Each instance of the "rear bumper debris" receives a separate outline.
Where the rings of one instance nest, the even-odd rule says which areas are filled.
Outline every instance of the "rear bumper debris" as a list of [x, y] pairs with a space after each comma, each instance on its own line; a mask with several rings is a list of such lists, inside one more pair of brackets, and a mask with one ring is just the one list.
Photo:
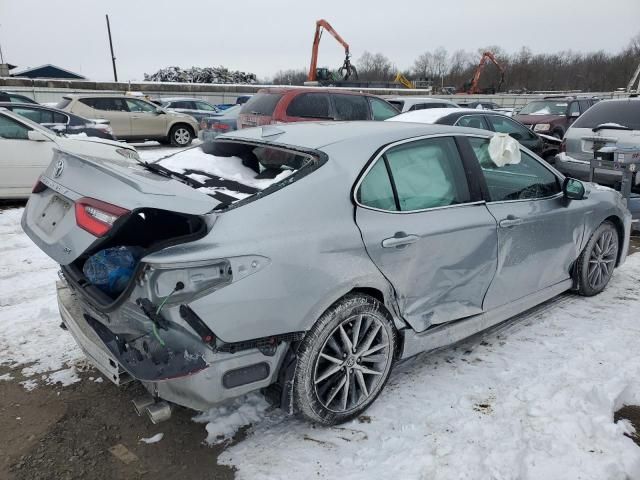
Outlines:
[[202, 341], [198, 352], [193, 351], [193, 344], [199, 341], [195, 336], [189, 339], [189, 346], [182, 346], [175, 343], [180, 336], [166, 335], [165, 350], [155, 349], [155, 355], [142, 348], [143, 336], [123, 348], [122, 340], [102, 323], [92, 318], [91, 313], [63, 279], [57, 282], [58, 305], [63, 322], [87, 357], [99, 371], [117, 385], [134, 380], [140, 381], [154, 397], [197, 410], [206, 410], [221, 402], [268, 386], [276, 380], [278, 369], [289, 344], [281, 341], [269, 355], [256, 348], [233, 352], [213, 351]]

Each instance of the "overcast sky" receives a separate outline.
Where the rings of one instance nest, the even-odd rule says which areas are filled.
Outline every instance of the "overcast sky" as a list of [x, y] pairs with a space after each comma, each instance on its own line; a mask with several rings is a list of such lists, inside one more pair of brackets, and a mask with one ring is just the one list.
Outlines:
[[[171, 65], [183, 67], [224, 65], [229, 68], [252, 72], [265, 79], [282, 69], [308, 67], [315, 22], [318, 18], [326, 18], [350, 45], [355, 61], [365, 50], [384, 53], [401, 69], [408, 68], [420, 53], [442, 46], [451, 52], [460, 48], [472, 51], [487, 45], [499, 45], [511, 53], [526, 44], [536, 53], [570, 49], [578, 51], [604, 50], [612, 53], [626, 46], [630, 38], [640, 31], [640, 0], [483, 0], [417, 1], [281, 0], [254, 1], [238, 0], [101, 0], [0, 0], [0, 43], [6, 61], [22, 67], [51, 63], [79, 73], [93, 80], [112, 80], [112, 72], [104, 14], [109, 13], [120, 80], [143, 80], [143, 75]], [[340, 67], [344, 56], [342, 48], [327, 34], [320, 45], [319, 66]]]

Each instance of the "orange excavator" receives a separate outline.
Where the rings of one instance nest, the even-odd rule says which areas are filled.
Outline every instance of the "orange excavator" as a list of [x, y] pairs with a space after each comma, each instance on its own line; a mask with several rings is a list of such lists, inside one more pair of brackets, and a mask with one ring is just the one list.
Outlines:
[[[492, 93], [499, 91], [504, 81], [505, 71], [503, 67], [499, 63], [492, 52], [487, 51], [482, 54], [480, 62], [476, 69], [473, 77], [470, 82], [466, 83], [465, 84], [462, 90], [463, 93], [471, 94]], [[500, 72], [501, 76], [498, 86], [482, 90], [479, 87], [479, 82], [481, 75], [488, 60], [494, 63]]]
[[[338, 81], [345, 81], [353, 77], [357, 78], [357, 71], [350, 61], [349, 45], [333, 28], [326, 20], [321, 19], [316, 22], [316, 28], [313, 43], [311, 61], [308, 76], [308, 81], [312, 82], [317, 81], [325, 82]], [[345, 59], [343, 64], [335, 74], [326, 68], [317, 68], [318, 49], [321, 37], [324, 30], [328, 31], [345, 49]]]

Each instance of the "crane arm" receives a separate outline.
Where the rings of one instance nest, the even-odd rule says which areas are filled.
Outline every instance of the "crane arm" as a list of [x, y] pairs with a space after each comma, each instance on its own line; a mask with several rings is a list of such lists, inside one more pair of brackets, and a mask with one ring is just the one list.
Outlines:
[[483, 53], [482, 57], [478, 66], [475, 71], [468, 93], [473, 94], [480, 93], [478, 86], [479, 81], [483, 70], [485, 66], [488, 59], [492, 61], [496, 66], [501, 73], [501, 77], [499, 86], [503, 83], [504, 79], [505, 70], [499, 63], [495, 57], [492, 52], [488, 52]]
[[317, 65], [318, 49], [323, 29], [327, 31], [344, 47], [346, 59], [348, 59], [350, 54], [349, 51], [349, 45], [333, 28], [326, 20], [321, 19], [316, 22], [316, 26], [312, 49], [312, 53], [310, 66], [308, 76], [309, 81], [317, 81]]

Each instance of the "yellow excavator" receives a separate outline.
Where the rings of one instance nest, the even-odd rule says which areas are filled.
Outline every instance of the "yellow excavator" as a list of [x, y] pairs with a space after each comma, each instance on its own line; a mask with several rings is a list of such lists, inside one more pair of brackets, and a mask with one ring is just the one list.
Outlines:
[[394, 82], [400, 83], [408, 89], [414, 89], [416, 88], [414, 83], [407, 79], [402, 73], [398, 72], [394, 80]]

